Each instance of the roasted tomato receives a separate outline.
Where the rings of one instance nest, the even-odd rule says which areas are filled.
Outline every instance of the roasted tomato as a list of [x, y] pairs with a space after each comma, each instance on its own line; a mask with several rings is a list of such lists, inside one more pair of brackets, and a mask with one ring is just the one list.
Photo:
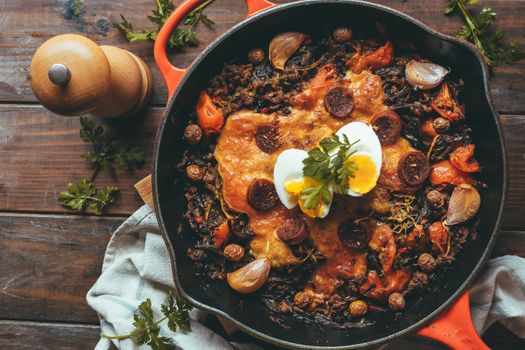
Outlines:
[[419, 251], [417, 252], [422, 251], [425, 249], [428, 239], [423, 226], [421, 225], [416, 225], [409, 235], [408, 236], [406, 242], [407, 247], [412, 250]]
[[376, 271], [369, 271], [367, 279], [359, 288], [359, 292], [371, 299], [383, 301], [387, 300], [390, 294], [403, 291], [407, 285], [412, 275], [412, 271], [408, 269], [401, 269], [397, 270], [392, 270], [384, 274], [384, 278], [381, 278]]
[[475, 145], [471, 144], [466, 145], [468, 146], [460, 146], [455, 149], [450, 155], [450, 162], [458, 169], [464, 172], [470, 173], [479, 172], [481, 171], [479, 163], [475, 160], [472, 159], [474, 155]]
[[433, 125], [433, 121], [430, 119], [427, 120], [421, 124], [421, 132], [430, 139], [432, 139], [436, 136], [438, 135]]
[[304, 92], [297, 95], [293, 98], [292, 103], [293, 107], [302, 110], [310, 110], [314, 108], [319, 98], [323, 97], [331, 87], [337, 86], [337, 69], [332, 62], [321, 67], [316, 74], [307, 84], [307, 89], [309, 93]]
[[230, 231], [228, 223], [228, 221], [226, 220], [216, 227], [214, 231], [214, 244], [216, 248], [219, 248], [223, 246], [225, 242], [229, 239], [230, 235]]
[[374, 228], [369, 244], [368, 244], [370, 248], [379, 253], [379, 260], [381, 264], [383, 271], [386, 272], [390, 271], [394, 262], [396, 251], [396, 246], [394, 236], [392, 231], [388, 225], [379, 225]]
[[432, 244], [432, 249], [440, 254], [445, 254], [448, 249], [449, 233], [446, 227], [440, 222], [435, 222], [429, 226], [428, 231], [429, 238]]
[[219, 133], [224, 123], [224, 116], [222, 111], [215, 105], [210, 97], [207, 93], [203, 91], [200, 95], [198, 101], [196, 110], [197, 122], [206, 135], [209, 135], [213, 133]]
[[358, 54], [351, 59], [348, 64], [351, 68], [354, 73], [359, 74], [364, 70], [371, 69], [376, 69], [381, 68], [387, 66], [392, 62], [394, 54], [394, 49], [392, 43], [388, 41], [383, 46], [376, 50], [370, 52], [365, 55]]
[[471, 184], [475, 183], [473, 179], [468, 173], [463, 172], [459, 170], [448, 160], [444, 160], [431, 166], [430, 177], [431, 184], [435, 186], [448, 183], [448, 184], [459, 185], [463, 183]]
[[452, 122], [460, 121], [464, 116], [462, 111], [458, 103], [451, 94], [447, 83], [443, 83], [438, 94], [431, 103], [431, 106], [438, 114]]

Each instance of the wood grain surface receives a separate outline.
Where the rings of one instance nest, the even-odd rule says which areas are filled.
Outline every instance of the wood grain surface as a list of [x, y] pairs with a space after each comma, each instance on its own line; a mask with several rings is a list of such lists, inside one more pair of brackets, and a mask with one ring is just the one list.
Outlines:
[[[98, 340], [98, 318], [85, 302], [85, 295], [100, 272], [104, 251], [111, 234], [122, 221], [142, 204], [132, 185], [149, 173], [153, 143], [167, 97], [163, 81], [154, 63], [151, 43], [127, 43], [111, 25], [122, 12], [137, 28], [152, 28], [145, 16], [154, 6], [154, 0], [86, 0], [86, 11], [79, 16], [67, 20], [67, 0], [0, 0], [0, 349], [91, 349]], [[76, 214], [56, 204], [56, 193], [66, 187], [67, 183], [90, 175], [92, 169], [79, 157], [90, 148], [78, 138], [79, 119], [56, 116], [40, 106], [30, 90], [27, 72], [35, 48], [53, 35], [75, 33], [85, 35], [101, 44], [117, 45], [133, 52], [145, 60], [152, 68], [155, 84], [151, 107], [134, 119], [108, 121], [98, 120], [118, 139], [142, 146], [147, 156], [145, 168], [134, 172], [101, 172], [96, 181], [97, 186], [115, 185], [121, 188], [117, 200], [104, 217]], [[510, 188], [503, 219], [503, 227], [492, 256], [513, 254], [525, 257], [525, 143], [525, 60], [513, 66], [503, 65], [496, 68], [490, 82], [493, 101], [501, 117], [508, 151]], [[218, 23], [214, 29], [198, 28], [201, 44], [173, 55], [172, 61], [181, 67], [189, 64], [208, 43], [245, 17], [246, 7], [243, 0], [220, 0], [209, 6], [208, 15]], [[460, 21], [457, 16], [443, 17], [444, 1], [420, 0], [376, 1], [409, 14], [435, 29], [451, 35], [459, 29]], [[498, 14], [498, 27], [505, 29], [508, 39], [525, 46], [525, 0], [480, 0], [477, 9], [490, 4]], [[500, 326], [494, 326], [483, 337], [493, 349], [512, 349], [525, 348], [525, 343]]]

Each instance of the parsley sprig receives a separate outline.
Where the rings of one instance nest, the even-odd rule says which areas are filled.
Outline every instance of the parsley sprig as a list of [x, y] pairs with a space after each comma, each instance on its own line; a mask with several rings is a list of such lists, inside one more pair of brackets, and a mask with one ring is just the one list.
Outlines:
[[[156, 0], [157, 9], [152, 11], [152, 16], [147, 16], [150, 21], [158, 26], [156, 30], [135, 30], [132, 24], [121, 14], [121, 23], [113, 23], [113, 26], [119, 30], [126, 38], [129, 42], [140, 41], [155, 41], [161, 28], [174, 10], [175, 6], [171, 0]], [[193, 46], [197, 45], [198, 41], [197, 35], [194, 29], [197, 23], [201, 22], [208, 27], [212, 27], [215, 23], [204, 13], [204, 9], [215, 0], [208, 0], [200, 5], [189, 13], [185, 18], [183, 22], [183, 26], [176, 28], [169, 41], [170, 48], [182, 49], [185, 46]]]
[[114, 144], [112, 139], [108, 137], [104, 134], [104, 128], [100, 125], [95, 124], [93, 121], [85, 117], [80, 117], [81, 128], [79, 134], [81, 139], [85, 142], [93, 144], [93, 151], [85, 152], [82, 157], [91, 164], [94, 170], [90, 180], [93, 181], [101, 169], [106, 170], [112, 170], [114, 164], [124, 170], [140, 169], [144, 164], [144, 153], [140, 147], [123, 144]]
[[114, 186], [109, 186], [99, 191], [92, 183], [101, 169], [112, 171], [115, 165], [125, 170], [131, 170], [141, 168], [144, 164], [144, 152], [138, 147], [125, 144], [115, 144], [104, 132], [104, 128], [85, 117], [80, 118], [81, 127], [79, 133], [80, 138], [87, 143], [91, 143], [93, 147], [92, 151], [86, 152], [81, 156], [93, 166], [93, 172], [90, 180], [82, 179], [77, 183], [69, 183], [66, 190], [58, 193], [58, 201], [62, 206], [70, 208], [77, 211], [82, 212], [88, 209], [92, 210], [95, 215], [102, 215], [104, 209], [114, 201], [115, 194], [118, 192], [118, 188]]
[[118, 188], [113, 186], [109, 186], [101, 190], [97, 190], [92, 183], [82, 178], [78, 183], [69, 183], [66, 191], [60, 192], [58, 196], [59, 203], [64, 206], [79, 211], [84, 211], [88, 207], [97, 215], [102, 215], [103, 209], [114, 201], [114, 195], [118, 190]]
[[492, 28], [496, 20], [496, 13], [488, 6], [483, 7], [479, 15], [475, 19], [467, 9], [468, 5], [478, 4], [478, 0], [447, 0], [447, 6], [444, 11], [447, 15], [459, 10], [466, 23], [456, 35], [456, 37], [472, 42], [480, 51], [484, 57], [488, 65], [492, 67], [502, 62], [509, 64], [513, 64], [525, 57], [525, 52], [521, 47], [514, 43], [506, 44], [504, 41], [504, 31], [500, 29], [494, 31]]
[[303, 176], [312, 178], [317, 180], [318, 184], [304, 188], [301, 192], [301, 198], [303, 202], [303, 206], [308, 209], [313, 209], [318, 207], [322, 203], [328, 204], [332, 198], [331, 188], [334, 192], [343, 194], [348, 190], [349, 180], [354, 177], [358, 166], [353, 162], [348, 160], [357, 151], [351, 148], [360, 141], [350, 142], [346, 135], [339, 136], [335, 134], [331, 137], [321, 140], [319, 147], [313, 149], [308, 152], [308, 157], [303, 160]]
[[131, 338], [140, 345], [148, 344], [154, 350], [160, 350], [169, 349], [173, 346], [169, 337], [160, 336], [160, 324], [167, 320], [168, 327], [171, 331], [176, 332], [178, 328], [183, 331], [190, 331], [190, 321], [189, 312], [192, 308], [185, 300], [177, 296], [175, 299], [170, 291], [168, 296], [168, 300], [167, 304], [162, 304], [161, 307], [162, 318], [156, 321], [152, 307], [152, 301], [148, 298], [138, 306], [138, 314], [134, 315], [134, 320], [133, 325], [136, 329], [129, 334], [123, 335], [110, 336], [102, 333], [101, 336], [110, 339], [126, 339]]

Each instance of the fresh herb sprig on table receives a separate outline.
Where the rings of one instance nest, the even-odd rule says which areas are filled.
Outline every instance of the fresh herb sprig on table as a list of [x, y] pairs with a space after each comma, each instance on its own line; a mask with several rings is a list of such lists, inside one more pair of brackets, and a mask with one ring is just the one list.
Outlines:
[[104, 129], [101, 125], [97, 125], [91, 120], [85, 117], [80, 117], [81, 128], [79, 133], [81, 139], [87, 143], [92, 143], [93, 147], [93, 151], [84, 153], [82, 157], [90, 163], [94, 170], [91, 179], [93, 181], [101, 169], [106, 170], [111, 170], [115, 164], [123, 170], [140, 169], [144, 164], [144, 154], [140, 147], [123, 144], [114, 144], [112, 140], [104, 134]]
[[138, 147], [125, 144], [115, 144], [111, 138], [104, 134], [104, 128], [85, 117], [80, 118], [81, 127], [79, 133], [80, 138], [85, 142], [93, 144], [93, 151], [86, 152], [81, 156], [91, 164], [94, 169], [90, 181], [82, 179], [77, 183], [69, 183], [66, 191], [63, 191], [58, 194], [58, 200], [61, 205], [72, 209], [81, 212], [87, 209], [92, 210], [95, 215], [102, 215], [104, 209], [113, 202], [115, 196], [118, 191], [118, 187], [109, 186], [99, 191], [92, 183], [101, 169], [112, 170], [114, 165], [126, 170], [131, 170], [141, 168], [144, 164], [144, 152]]
[[[155, 41], [161, 28], [174, 10], [175, 6], [171, 0], [156, 0], [157, 9], [152, 11], [154, 15], [147, 16], [149, 20], [157, 25], [157, 30], [135, 30], [132, 24], [121, 14], [122, 22], [113, 24], [126, 38], [129, 42], [140, 41]], [[186, 46], [195, 46], [198, 42], [198, 38], [194, 28], [200, 22], [211, 28], [215, 23], [204, 13], [204, 9], [215, 0], [207, 0], [189, 13], [185, 18], [183, 22], [183, 26], [179, 26], [173, 33], [169, 41], [170, 48], [180, 49]]]
[[101, 190], [97, 190], [92, 183], [82, 178], [78, 183], [69, 183], [66, 191], [60, 192], [58, 196], [58, 199], [61, 205], [79, 211], [84, 211], [88, 207], [97, 215], [102, 215], [103, 209], [114, 201], [114, 195], [118, 190], [118, 188], [113, 186], [109, 186]]
[[496, 20], [496, 13], [488, 6], [483, 7], [478, 17], [474, 18], [467, 9], [467, 6], [478, 3], [478, 0], [447, 0], [447, 6], [444, 11], [447, 15], [459, 10], [466, 23], [456, 35], [456, 37], [466, 40], [472, 43], [479, 49], [488, 65], [492, 67], [502, 62], [509, 64], [513, 64], [525, 57], [525, 52], [521, 47], [514, 43], [507, 44], [503, 41], [504, 37], [504, 31], [500, 29], [496, 30], [492, 28]]
[[356, 164], [348, 160], [356, 151], [351, 148], [360, 140], [351, 143], [346, 135], [339, 136], [334, 134], [332, 137], [323, 139], [320, 143], [319, 147], [313, 149], [308, 152], [308, 157], [303, 160], [303, 175], [317, 180], [320, 183], [314, 186], [307, 187], [301, 191], [301, 197], [305, 208], [310, 209], [317, 208], [322, 203], [329, 203], [332, 196], [330, 189], [337, 193], [346, 193], [349, 185], [349, 179], [354, 177], [357, 169]]
[[179, 329], [185, 331], [190, 331], [190, 323], [189, 312], [192, 308], [185, 300], [180, 297], [174, 298], [171, 291], [168, 296], [168, 303], [161, 305], [161, 312], [164, 317], [156, 321], [154, 315], [150, 298], [140, 304], [138, 308], [138, 314], [134, 315], [134, 320], [133, 325], [136, 329], [129, 334], [123, 335], [110, 336], [102, 333], [101, 336], [110, 339], [126, 339], [131, 338], [140, 345], [148, 344], [153, 350], [161, 350], [173, 348], [170, 338], [166, 337], [160, 336], [160, 324], [167, 319], [168, 328], [175, 333]]

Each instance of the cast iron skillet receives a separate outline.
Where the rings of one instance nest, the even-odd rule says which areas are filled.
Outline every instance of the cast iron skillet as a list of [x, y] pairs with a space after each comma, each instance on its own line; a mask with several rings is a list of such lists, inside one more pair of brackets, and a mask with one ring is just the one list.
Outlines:
[[[468, 306], [468, 291], [443, 317], [443, 311], [450, 307], [465, 291], [489, 255], [497, 233], [505, 195], [506, 183], [506, 161], [503, 141], [499, 123], [488, 94], [488, 71], [480, 55], [475, 48], [463, 42], [436, 32], [410, 17], [386, 7], [361, 1], [309, 0], [276, 6], [264, 0], [247, 0], [250, 16], [214, 41], [186, 70], [172, 67], [166, 56], [166, 44], [171, 32], [187, 13], [198, 4], [201, 0], [186, 0], [177, 9], [160, 33], [155, 46], [155, 57], [168, 86], [170, 97], [156, 141], [153, 176], [153, 189], [156, 212], [160, 227], [170, 251], [175, 282], [181, 294], [197, 307], [228, 318], [245, 331], [273, 344], [300, 349], [315, 349], [328, 348], [351, 349], [380, 344], [400, 336], [412, 333], [433, 321], [432, 327], [423, 328], [419, 334], [437, 338], [456, 349], [481, 349], [486, 348], [472, 328]], [[413, 44], [423, 56], [451, 68], [466, 81], [463, 92], [468, 118], [477, 147], [476, 154], [483, 167], [484, 175], [488, 188], [482, 192], [481, 220], [477, 239], [464, 249], [453, 270], [449, 271], [438, 288], [440, 292], [426, 297], [415, 303], [409, 303], [403, 313], [396, 316], [390, 313], [369, 317], [376, 324], [362, 329], [340, 330], [326, 329], [314, 324], [308, 324], [292, 319], [285, 320], [291, 326], [287, 330], [270, 320], [268, 309], [256, 298], [240, 295], [231, 290], [225, 282], [212, 281], [199, 275], [194, 265], [186, 256], [191, 232], [177, 233], [185, 208], [181, 186], [177, 182], [175, 167], [183, 152], [182, 133], [188, 117], [193, 110], [199, 93], [213, 75], [219, 71], [224, 63], [237, 56], [246, 54], [249, 48], [268, 42], [270, 38], [281, 32], [291, 30], [310, 32], [328, 25], [373, 25], [374, 21], [385, 25], [390, 36], [401, 38]]]

